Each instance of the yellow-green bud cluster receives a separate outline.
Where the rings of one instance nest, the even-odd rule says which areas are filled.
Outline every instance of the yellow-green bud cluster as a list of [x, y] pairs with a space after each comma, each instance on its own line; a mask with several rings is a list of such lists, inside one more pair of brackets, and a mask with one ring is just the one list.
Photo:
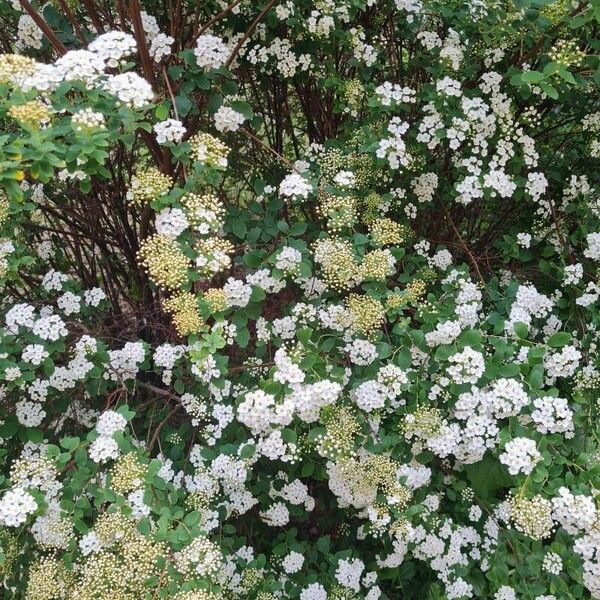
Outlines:
[[6, 194], [0, 192], [0, 227], [4, 225], [8, 221], [10, 214], [10, 204]]
[[370, 485], [379, 487], [384, 493], [389, 494], [393, 492], [400, 494], [401, 501], [407, 503], [411, 495], [398, 483], [398, 471], [400, 464], [396, 461], [385, 455], [371, 455], [364, 464], [364, 469], [366, 477]]
[[262, 573], [259, 569], [253, 568], [244, 569], [240, 583], [240, 587], [247, 593], [250, 592], [259, 585], [263, 581], [263, 577]]
[[3, 581], [11, 574], [12, 566], [19, 553], [19, 545], [18, 538], [7, 529], [3, 528], [0, 528], [0, 552], [2, 553], [3, 559], [0, 563], [0, 581]]
[[132, 202], [139, 204], [147, 203], [167, 194], [173, 185], [173, 179], [169, 176], [163, 173], [156, 167], [149, 167], [147, 168], [138, 168], [131, 179], [130, 186], [127, 193], [127, 198]]
[[219, 168], [225, 168], [227, 165], [227, 159], [231, 149], [217, 138], [207, 133], [202, 132], [193, 136], [189, 141], [191, 148], [193, 160], [200, 162], [208, 166]]
[[112, 487], [117, 493], [125, 494], [143, 487], [145, 478], [147, 473], [147, 466], [141, 463], [134, 451], [118, 458], [111, 470]]
[[318, 453], [325, 458], [336, 461], [349, 459], [355, 455], [355, 437], [360, 431], [360, 426], [356, 417], [349, 408], [341, 406], [328, 406], [321, 410], [321, 420], [327, 432], [317, 437], [316, 446]]
[[344, 94], [347, 107], [352, 114], [357, 114], [361, 107], [361, 105], [365, 96], [365, 90], [362, 82], [358, 79], [352, 79], [345, 85]]
[[364, 257], [360, 266], [361, 274], [361, 278], [365, 280], [374, 280], [383, 281], [394, 273], [395, 260], [388, 249], [377, 249], [367, 253]]
[[357, 201], [355, 197], [351, 196], [338, 196], [326, 193], [323, 193], [320, 197], [320, 203], [317, 209], [321, 217], [325, 219], [327, 228], [334, 233], [349, 228], [353, 227], [357, 220]]
[[233, 252], [234, 248], [233, 244], [229, 241], [225, 239], [216, 237], [209, 237], [209, 238], [198, 240], [195, 245], [195, 249], [198, 254], [196, 261], [196, 266], [199, 274], [205, 276], [209, 277], [221, 271], [228, 269], [231, 265], [231, 259], [229, 255]]
[[537, 495], [530, 499], [525, 498], [521, 496], [516, 496], [511, 499], [511, 518], [515, 528], [520, 532], [534, 540], [541, 540], [550, 537], [555, 528], [552, 516], [552, 507], [551, 502], [540, 495]]
[[391, 310], [397, 309], [406, 305], [407, 298], [404, 294], [393, 293], [387, 297], [385, 307], [386, 305], [386, 309]]
[[600, 389], [600, 371], [592, 370], [581, 370], [576, 373], [574, 377], [577, 389], [581, 391], [588, 390], [596, 390]]
[[403, 434], [409, 440], [415, 437], [419, 439], [424, 440], [438, 435], [443, 423], [441, 413], [438, 408], [421, 406], [416, 409], [414, 413], [406, 415], [400, 426]]
[[9, 116], [21, 123], [36, 127], [40, 127], [49, 123], [53, 111], [45, 104], [41, 101], [36, 99], [37, 100], [31, 100], [22, 104], [11, 106], [8, 111]]
[[396, 222], [388, 218], [379, 218], [370, 223], [369, 228], [370, 235], [374, 243], [381, 246], [388, 245], [402, 245], [408, 238], [410, 230], [407, 226]]
[[179, 592], [172, 596], [172, 600], [220, 600], [221, 596], [216, 595], [208, 590], [193, 590], [189, 591]]
[[72, 127], [77, 131], [85, 131], [92, 132], [90, 131], [105, 129], [105, 118], [102, 113], [94, 111], [90, 108], [84, 108], [74, 113], [71, 118]]
[[380, 195], [375, 192], [370, 192], [367, 196], [360, 198], [360, 216], [361, 222], [368, 225], [378, 218], [380, 213], [380, 209], [382, 205], [382, 199]]
[[179, 289], [187, 280], [187, 271], [190, 266], [190, 261], [182, 252], [175, 240], [166, 235], [155, 234], [144, 240], [141, 245], [138, 255], [139, 264], [146, 270], [150, 279], [160, 288], [174, 290]]
[[118, 552], [101, 551], [94, 553], [87, 558], [79, 570], [77, 583], [71, 598], [79, 600], [132, 600], [136, 598], [146, 598], [151, 591], [145, 582], [154, 577], [153, 589], [157, 588], [166, 580], [166, 571], [163, 565], [167, 553], [164, 545], [146, 538], [134, 530], [118, 547]]
[[50, 458], [43, 456], [22, 457], [15, 461], [11, 467], [10, 476], [11, 481], [15, 484], [26, 479], [35, 483], [42, 482], [46, 483], [50, 480], [55, 478], [57, 471], [55, 464]]
[[202, 298], [207, 304], [211, 313], [217, 313], [225, 311], [228, 307], [227, 298], [226, 293], [222, 289], [216, 288], [209, 288], [204, 294]]
[[200, 490], [195, 490], [188, 495], [186, 499], [186, 503], [191, 509], [200, 511], [209, 507], [212, 495]]
[[418, 270], [415, 275], [417, 280], [421, 280], [426, 284], [430, 284], [435, 282], [438, 277], [437, 272], [432, 268], [427, 266], [419, 269]]
[[335, 290], [340, 291], [354, 287], [360, 280], [360, 271], [359, 266], [355, 259], [352, 246], [350, 241], [333, 238], [317, 240], [314, 247], [314, 255], [315, 261], [321, 265], [323, 277], [328, 286]]
[[427, 290], [427, 286], [425, 282], [421, 279], [415, 279], [407, 284], [405, 290], [406, 298], [409, 302], [413, 302], [421, 298], [425, 294]]
[[202, 234], [206, 234], [210, 232], [216, 232], [222, 227], [224, 220], [225, 209], [222, 202], [214, 195], [209, 193], [204, 194], [188, 193], [181, 198], [180, 202], [191, 226]]
[[581, 51], [578, 46], [576, 41], [571, 39], [572, 40], [558, 40], [549, 52], [549, 58], [560, 65], [565, 68], [570, 67], [578, 67], [582, 65], [586, 55], [585, 52]]
[[365, 186], [379, 175], [378, 171], [374, 167], [374, 162], [372, 157], [368, 154], [356, 153], [351, 153], [348, 157], [347, 164], [347, 168], [355, 174], [355, 187], [360, 188]]
[[18, 54], [0, 54], [0, 84], [14, 84], [19, 85], [23, 79], [33, 74], [36, 70], [37, 64], [34, 59]]
[[166, 312], [170, 314], [174, 325], [179, 335], [184, 336], [200, 331], [203, 326], [203, 321], [198, 310], [196, 297], [193, 293], [187, 292], [181, 292], [169, 298], [163, 303], [163, 307]]
[[56, 558], [50, 556], [41, 558], [30, 567], [26, 592], [26, 600], [54, 600], [71, 598], [70, 592], [74, 583], [74, 573], [68, 571], [64, 563]]
[[318, 159], [321, 171], [321, 175], [328, 181], [331, 181], [339, 171], [345, 169], [346, 158], [342, 151], [336, 148], [329, 148], [322, 151]]
[[134, 521], [120, 512], [113, 512], [109, 513], [102, 513], [98, 518], [94, 527], [95, 533], [101, 545], [108, 548], [124, 540], [135, 532], [135, 525]]
[[369, 296], [356, 294], [350, 294], [345, 301], [346, 307], [353, 318], [351, 327], [353, 331], [367, 336], [380, 327], [384, 320], [385, 314], [385, 310], [381, 302]]
[[573, 6], [570, 0], [557, 0], [555, 1], [540, 7], [540, 14], [541, 14], [552, 22], [552, 24], [557, 24], [565, 18], [572, 9]]

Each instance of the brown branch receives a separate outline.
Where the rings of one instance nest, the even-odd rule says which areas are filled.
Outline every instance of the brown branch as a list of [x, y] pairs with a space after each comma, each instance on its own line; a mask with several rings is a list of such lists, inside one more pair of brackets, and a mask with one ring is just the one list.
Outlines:
[[155, 87], [156, 81], [151, 58], [149, 52], [142, 21], [140, 4], [139, 0], [130, 0], [129, 7], [129, 14], [133, 27], [141, 63], [142, 69], [144, 76], [153, 87]]
[[58, 0], [60, 6], [65, 13], [75, 32], [84, 45], [88, 43], [82, 29], [77, 18], [65, 0]]
[[98, 34], [103, 33], [103, 27], [95, 5], [93, 0], [82, 0], [82, 4], [85, 6], [87, 15], [89, 16]]
[[270, 152], [282, 162], [291, 170], [295, 172], [299, 172], [297, 170], [291, 162], [271, 147], [265, 143], [247, 129], [243, 128], [238, 130], [258, 144], [264, 149]]
[[477, 275], [484, 287], [486, 287], [485, 281], [482, 275], [478, 265], [477, 261], [471, 252], [451, 217], [449, 212], [446, 207], [442, 203], [442, 207], [447, 218], [453, 230], [457, 236], [461, 247], [466, 254], [469, 258], [477, 274]]
[[60, 57], [61, 56], [67, 53], [67, 49], [51, 28], [33, 7], [28, 0], [19, 0], [19, 2], [23, 8], [31, 17], [35, 23], [46, 36]]
[[167, 415], [161, 422], [157, 427], [148, 445], [147, 450], [149, 454], [158, 440], [161, 431], [164, 426], [173, 415], [182, 408], [182, 404], [177, 404]]
[[229, 68], [235, 59], [237, 55], [247, 40], [251, 37], [259, 23], [266, 15], [280, 0], [271, 0], [263, 9], [252, 23], [249, 28], [236, 45], [226, 63], [224, 67]]
[[[243, 0], [235, 0], [226, 7], [219, 13], [211, 18], [199, 31], [195, 32], [192, 41], [194, 41], [207, 30], [219, 20], [239, 4]], [[198, 2], [198, 6], [201, 4]]]

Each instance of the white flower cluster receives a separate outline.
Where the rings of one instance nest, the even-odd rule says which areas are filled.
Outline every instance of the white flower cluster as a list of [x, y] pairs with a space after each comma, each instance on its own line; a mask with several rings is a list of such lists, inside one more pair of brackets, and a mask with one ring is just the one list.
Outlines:
[[6, 527], [17, 527], [25, 523], [29, 515], [35, 512], [39, 508], [33, 496], [27, 491], [21, 488], [15, 488], [4, 493], [0, 501], [0, 523]]
[[535, 441], [527, 438], [517, 437], [508, 442], [505, 447], [504, 451], [499, 457], [501, 462], [506, 465], [510, 474], [515, 475], [522, 473], [527, 475], [531, 473], [536, 465], [541, 459], [541, 455], [537, 449]]
[[90, 456], [94, 462], [103, 463], [111, 459], [116, 459], [119, 455], [119, 450], [117, 442], [113, 439], [113, 435], [118, 432], [122, 432], [125, 428], [127, 423], [126, 419], [120, 414], [114, 411], [108, 410], [100, 415], [96, 424], [96, 429], [98, 436], [91, 444], [89, 450]]
[[416, 93], [411, 87], [403, 86], [386, 81], [375, 89], [375, 93], [378, 97], [382, 105], [387, 106], [403, 103], [414, 104], [416, 101]]
[[284, 178], [280, 184], [279, 188], [279, 192], [282, 196], [293, 199], [300, 198], [306, 199], [312, 191], [312, 186], [304, 177], [297, 173], [291, 173]]
[[182, 141], [185, 134], [186, 130], [181, 121], [174, 119], [166, 119], [165, 121], [161, 121], [155, 124], [153, 128], [156, 135], [157, 142], [162, 145], [169, 143], [178, 143]]
[[226, 106], [221, 106], [214, 115], [215, 128], [222, 133], [229, 132], [234, 132], [238, 130], [240, 126], [244, 123], [245, 119], [244, 115], [230, 107]]
[[107, 92], [117, 97], [122, 103], [139, 109], [152, 101], [154, 94], [150, 85], [147, 81], [135, 73], [130, 72], [115, 75], [110, 77], [104, 82], [103, 87]]
[[196, 41], [196, 46], [194, 50], [198, 66], [205, 69], [216, 69], [222, 67], [225, 63], [229, 55], [229, 49], [222, 39], [216, 36], [209, 34], [205, 34], [198, 37]]
[[155, 226], [157, 233], [163, 235], [175, 238], [179, 237], [185, 230], [189, 228], [189, 223], [185, 213], [182, 209], [171, 207], [166, 207], [159, 212], [156, 216]]

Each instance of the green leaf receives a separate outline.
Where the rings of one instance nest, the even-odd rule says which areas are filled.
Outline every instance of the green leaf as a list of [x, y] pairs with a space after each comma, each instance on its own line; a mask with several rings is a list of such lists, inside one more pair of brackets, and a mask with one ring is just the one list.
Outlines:
[[184, 519], [184, 523], [189, 527], [192, 527], [198, 524], [200, 519], [200, 513], [197, 511], [192, 511], [186, 515]]
[[188, 115], [192, 106], [192, 102], [186, 96], [181, 94], [175, 97], [175, 104], [177, 108], [178, 113], [180, 117], [184, 117]]
[[562, 331], [560, 331], [550, 336], [547, 342], [547, 345], [554, 348], [559, 348], [566, 345], [571, 341], [572, 337], [570, 333]]
[[238, 345], [242, 348], [246, 348], [249, 342], [250, 336], [248, 329], [244, 327], [237, 330], [236, 335], [236, 340]]
[[540, 82], [540, 87], [550, 98], [554, 99], [558, 99], [559, 94], [555, 87], [554, 87], [546, 82]]
[[542, 81], [546, 77], [543, 73], [536, 71], [524, 71], [521, 76], [522, 81], [529, 83], [534, 83], [536, 84]]
[[163, 121], [168, 118], [169, 114], [169, 107], [167, 103], [163, 102], [158, 105], [157, 106], [155, 110], [155, 116], [157, 120], [162, 121]]
[[73, 451], [78, 447], [80, 443], [80, 439], [77, 437], [65, 437], [60, 440], [60, 445], [67, 450]]
[[230, 225], [232, 231], [238, 238], [243, 239], [245, 238], [247, 232], [247, 228], [246, 223], [241, 219], [239, 218], [232, 221]]
[[249, 103], [245, 101], [238, 100], [236, 101], [229, 102], [229, 106], [237, 112], [242, 114], [247, 120], [251, 120], [254, 116], [253, 111]]
[[305, 233], [307, 229], [307, 223], [305, 222], [298, 222], [291, 226], [289, 233], [292, 236], [297, 236], [301, 235]]
[[573, 75], [570, 71], [566, 70], [563, 69], [558, 72], [559, 76], [566, 81], [572, 84], [576, 84], [576, 81]]
[[524, 323], [520, 322], [516, 322], [513, 326], [513, 329], [516, 335], [521, 339], [527, 339], [529, 332], [529, 327]]
[[512, 480], [505, 469], [501, 465], [498, 460], [489, 454], [486, 454], [480, 462], [464, 466], [468, 478], [475, 493], [479, 498], [484, 499], [492, 497], [498, 489], [511, 487]]

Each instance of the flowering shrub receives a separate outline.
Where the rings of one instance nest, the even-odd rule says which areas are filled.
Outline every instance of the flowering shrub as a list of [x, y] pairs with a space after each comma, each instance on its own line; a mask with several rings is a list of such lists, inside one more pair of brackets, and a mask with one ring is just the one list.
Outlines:
[[600, 50], [598, 1], [532, 0], [315, 0], [161, 2], [74, 0], [0, 0], [3, 52], [0, 56], [0, 272], [3, 298], [0, 337], [0, 573], [4, 597], [31, 600], [252, 599], [347, 600], [441, 599], [548, 600], [600, 598], [599, 262], [600, 258]]

